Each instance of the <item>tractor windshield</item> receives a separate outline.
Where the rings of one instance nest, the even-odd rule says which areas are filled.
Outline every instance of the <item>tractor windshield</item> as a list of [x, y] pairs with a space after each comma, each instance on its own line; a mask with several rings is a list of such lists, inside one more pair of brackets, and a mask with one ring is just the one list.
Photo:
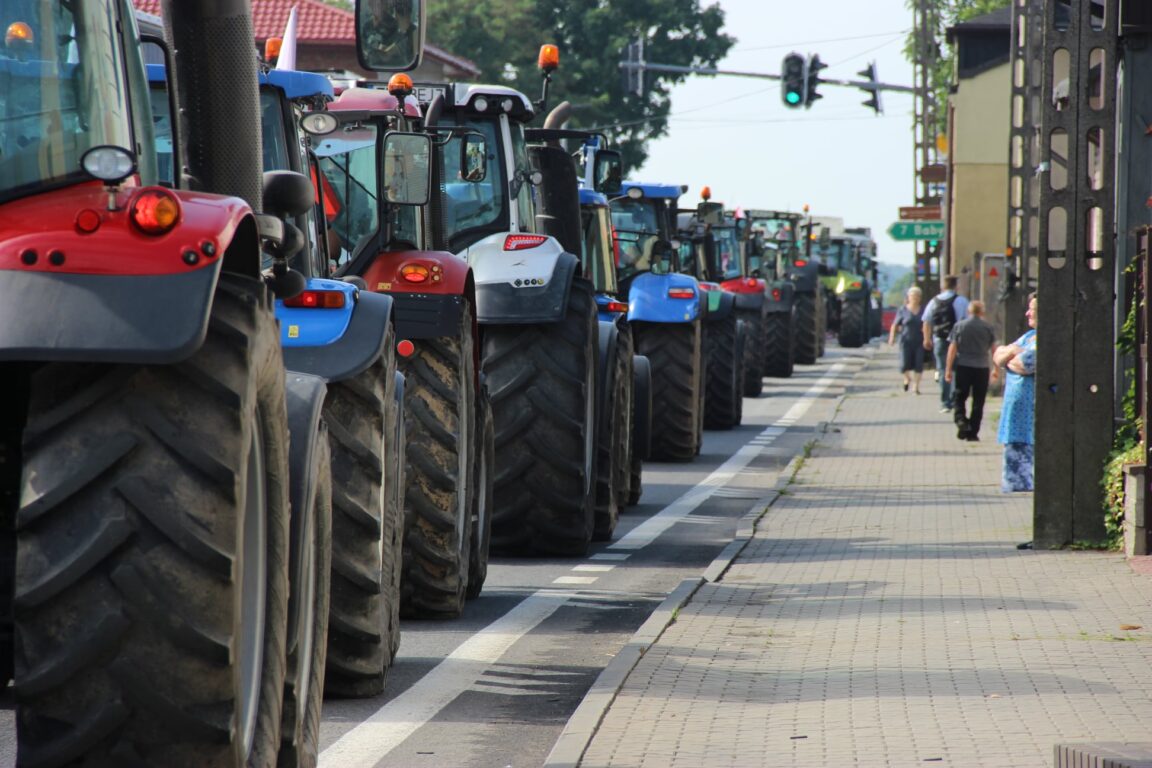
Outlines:
[[669, 271], [669, 266], [664, 260], [653, 258], [653, 252], [660, 235], [660, 211], [655, 200], [642, 198], [637, 200], [625, 197], [611, 201], [611, 213], [612, 223], [615, 228], [619, 250], [619, 276], [621, 280], [638, 273], [648, 271], [660, 273]]
[[414, 249], [420, 246], [418, 223], [419, 208], [415, 206], [388, 206], [381, 203], [379, 196], [378, 132], [376, 126], [360, 124], [324, 137], [314, 150], [324, 177], [321, 181], [325, 212], [330, 226], [340, 237], [341, 253], [331, 255], [338, 264], [343, 264], [357, 255], [380, 234], [382, 212], [389, 217], [386, 247], [392, 249]]
[[490, 234], [507, 231], [509, 219], [505, 204], [506, 192], [505, 170], [500, 160], [500, 152], [503, 142], [498, 132], [499, 124], [492, 121], [471, 121], [464, 119], [460, 124], [483, 135], [487, 149], [487, 174], [480, 182], [467, 181], [460, 166], [463, 136], [454, 136], [444, 148], [444, 204], [448, 241], [453, 251], [460, 251]]
[[94, 146], [113, 145], [131, 150], [135, 148], [116, 5], [100, 0], [73, 0], [69, 2], [44, 2], [40, 0], [3, 0], [1, 25], [7, 31], [4, 48], [0, 49], [0, 199], [10, 199], [86, 178], [79, 161], [84, 152]]

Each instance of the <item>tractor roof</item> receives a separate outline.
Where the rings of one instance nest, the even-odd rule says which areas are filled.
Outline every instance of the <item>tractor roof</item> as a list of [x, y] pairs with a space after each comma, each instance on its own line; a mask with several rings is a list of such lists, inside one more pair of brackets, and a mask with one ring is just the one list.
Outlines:
[[[518, 121], [529, 122], [535, 115], [535, 107], [529, 98], [522, 93], [510, 87], [498, 85], [465, 83], [431, 84], [422, 83], [417, 85], [415, 91], [422, 101], [430, 102], [436, 93], [443, 93], [445, 97], [445, 108], [470, 109], [478, 114], [497, 114], [505, 112]], [[488, 103], [487, 110], [476, 109], [476, 99], [483, 97]], [[505, 98], [509, 100], [507, 109], [503, 106]]]
[[[261, 72], [259, 76], [259, 84], [268, 85], [281, 89], [288, 99], [307, 98], [319, 96], [333, 97], [333, 87], [326, 77], [315, 73], [285, 70], [274, 70], [267, 72]], [[147, 75], [150, 83], [166, 83], [166, 67], [160, 64], [147, 64]]]
[[684, 186], [654, 183], [648, 183], [633, 181], [624, 181], [621, 188], [626, 192], [630, 187], [639, 187], [643, 192], [645, 197], [676, 200], [686, 191]]
[[[395, 112], [398, 105], [398, 99], [386, 90], [375, 88], [353, 87], [345, 90], [327, 107], [329, 111]], [[421, 111], [414, 98], [410, 96], [405, 99], [405, 116], [417, 118], [421, 117]]]
[[608, 204], [608, 198], [602, 193], [587, 188], [581, 187], [579, 191], [579, 201], [581, 205], [604, 206], [605, 208]]

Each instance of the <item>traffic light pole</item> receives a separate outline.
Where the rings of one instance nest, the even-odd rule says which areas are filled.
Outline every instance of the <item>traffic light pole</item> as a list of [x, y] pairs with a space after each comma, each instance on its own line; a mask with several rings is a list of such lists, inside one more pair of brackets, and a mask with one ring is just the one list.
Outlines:
[[[620, 69], [633, 69], [686, 74], [717, 75], [744, 77], [779, 81], [783, 78], [778, 74], [700, 67], [662, 64], [641, 61], [620, 61]], [[917, 89], [908, 86], [870, 81], [820, 78], [818, 83], [857, 88], [865, 90], [874, 90], [894, 92], [915, 93]]]

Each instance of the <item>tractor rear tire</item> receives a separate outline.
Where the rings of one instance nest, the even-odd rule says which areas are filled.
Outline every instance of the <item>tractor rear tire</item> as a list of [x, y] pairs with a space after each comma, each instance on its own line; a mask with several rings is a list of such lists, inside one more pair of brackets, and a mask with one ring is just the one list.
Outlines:
[[788, 378], [793, 375], [794, 367], [794, 354], [792, 312], [780, 312], [767, 315], [767, 331], [765, 335], [765, 347], [766, 359], [765, 374], [770, 377], [781, 378]]
[[413, 355], [402, 359], [401, 368], [406, 377], [405, 406], [407, 448], [406, 493], [403, 548], [402, 615], [412, 618], [456, 618], [462, 613], [466, 597], [473, 513], [475, 433], [478, 406], [473, 334], [474, 326], [471, 303], [464, 301], [456, 335], [418, 340]]
[[745, 330], [745, 341], [743, 357], [744, 374], [743, 379], [743, 395], [749, 397], [759, 397], [763, 391], [763, 379], [767, 372], [767, 358], [765, 346], [768, 326], [768, 313], [762, 310], [739, 312], [737, 317], [744, 322]]
[[849, 299], [841, 301], [840, 325], [838, 339], [840, 346], [844, 348], [860, 348], [867, 342], [867, 298], [863, 299]]
[[[807, 365], [815, 364], [822, 351], [821, 347], [823, 307], [819, 306], [817, 293], [796, 293], [795, 298], [795, 320], [794, 351], [793, 358], [796, 363]], [[818, 285], [817, 291], [822, 290]]]
[[572, 281], [565, 317], [556, 323], [489, 327], [485, 331], [483, 363], [490, 389], [496, 435], [496, 468], [493, 515], [492, 548], [500, 553], [581, 556], [586, 553], [593, 534], [596, 460], [596, 404], [598, 319], [591, 283], [581, 277]]
[[481, 390], [477, 412], [477, 426], [475, 434], [478, 438], [475, 466], [471, 539], [471, 551], [469, 559], [469, 572], [466, 595], [467, 599], [475, 599], [481, 594], [487, 575], [491, 539], [493, 503], [493, 488], [495, 469], [495, 435], [491, 404], [485, 389]]
[[709, 356], [704, 416], [705, 429], [716, 430], [731, 429], [740, 423], [742, 416], [742, 400], [744, 387], [742, 350], [740, 346], [740, 324], [735, 313], [731, 313], [726, 317], [710, 322], [706, 329], [706, 344]]
[[285, 376], [271, 294], [262, 281], [225, 273], [220, 276], [203, 345], [189, 359], [173, 365], [45, 364], [33, 374], [26, 431], [20, 505], [13, 528], [17, 547], [14, 594], [17, 761], [21, 766], [96, 765], [230, 766], [275, 764], [280, 740], [288, 613], [289, 507]]
[[635, 380], [636, 373], [635, 366], [634, 343], [630, 324], [624, 323], [620, 333], [619, 344], [627, 349], [623, 351], [618, 350], [618, 366], [617, 375], [622, 377], [623, 387], [626, 394], [627, 404], [621, 415], [623, 426], [622, 449], [621, 461], [615, 465], [617, 504], [621, 512], [628, 506], [631, 492], [633, 458], [638, 455], [638, 448], [635, 444], [635, 433], [634, 428], [636, 403]]
[[304, 577], [301, 584], [293, 583], [293, 589], [298, 591], [296, 614], [296, 645], [288, 653], [280, 752], [276, 768], [314, 768], [318, 765], [320, 725], [323, 695], [330, 603], [330, 580], [332, 533], [332, 483], [329, 439], [325, 429], [321, 429], [315, 452], [313, 495], [310, 516], [300, 522], [307, 526], [302, 538], [307, 559], [299, 571]]
[[619, 515], [627, 500], [627, 486], [630, 479], [630, 460], [633, 380], [631, 336], [622, 331], [618, 334], [614, 360], [608, 361], [612, 368], [610, 387], [600, 414], [600, 433], [598, 437], [596, 504], [594, 516], [593, 541], [610, 541], [618, 521]]
[[651, 364], [646, 356], [634, 355], [633, 366], [635, 373], [633, 396], [633, 408], [631, 424], [631, 452], [629, 462], [629, 476], [627, 506], [634, 506], [638, 504], [643, 494], [642, 475], [643, 462], [651, 452], [651, 446], [653, 423], [652, 413], [653, 409]]
[[652, 458], [657, 461], [690, 462], [700, 451], [705, 364], [703, 354], [701, 322], [697, 321], [689, 324], [636, 323], [633, 327], [637, 353], [648, 358], [652, 372]]
[[331, 600], [325, 694], [346, 699], [369, 697], [382, 693], [393, 658], [394, 637], [399, 633], [398, 610], [401, 584], [395, 566], [402, 523], [397, 509], [388, 503], [392, 456], [388, 455], [390, 414], [395, 410], [395, 357], [394, 328], [387, 326], [384, 351], [371, 367], [352, 378], [329, 384], [323, 412], [332, 451], [333, 508]]

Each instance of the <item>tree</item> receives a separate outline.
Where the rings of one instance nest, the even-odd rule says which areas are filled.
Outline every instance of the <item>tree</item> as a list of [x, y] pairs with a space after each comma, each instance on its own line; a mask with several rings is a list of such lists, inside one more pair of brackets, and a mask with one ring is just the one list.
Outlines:
[[562, 65], [553, 82], [550, 104], [568, 99], [574, 106], [573, 126], [601, 128], [624, 154], [627, 168], [636, 168], [645, 160], [647, 140], [667, 134], [667, 118], [671, 110], [670, 87], [688, 75], [647, 72], [647, 88], [644, 97], [626, 96], [618, 64], [623, 50], [631, 38], [644, 37], [648, 61], [689, 66], [715, 66], [736, 41], [722, 32], [724, 14], [718, 3], [703, 7], [700, 0], [630, 0], [624, 3], [607, 0], [429, 0], [428, 41], [474, 61], [482, 70], [481, 80], [510, 85], [536, 99], [542, 83], [535, 61], [540, 44], [553, 43], [561, 49]]

